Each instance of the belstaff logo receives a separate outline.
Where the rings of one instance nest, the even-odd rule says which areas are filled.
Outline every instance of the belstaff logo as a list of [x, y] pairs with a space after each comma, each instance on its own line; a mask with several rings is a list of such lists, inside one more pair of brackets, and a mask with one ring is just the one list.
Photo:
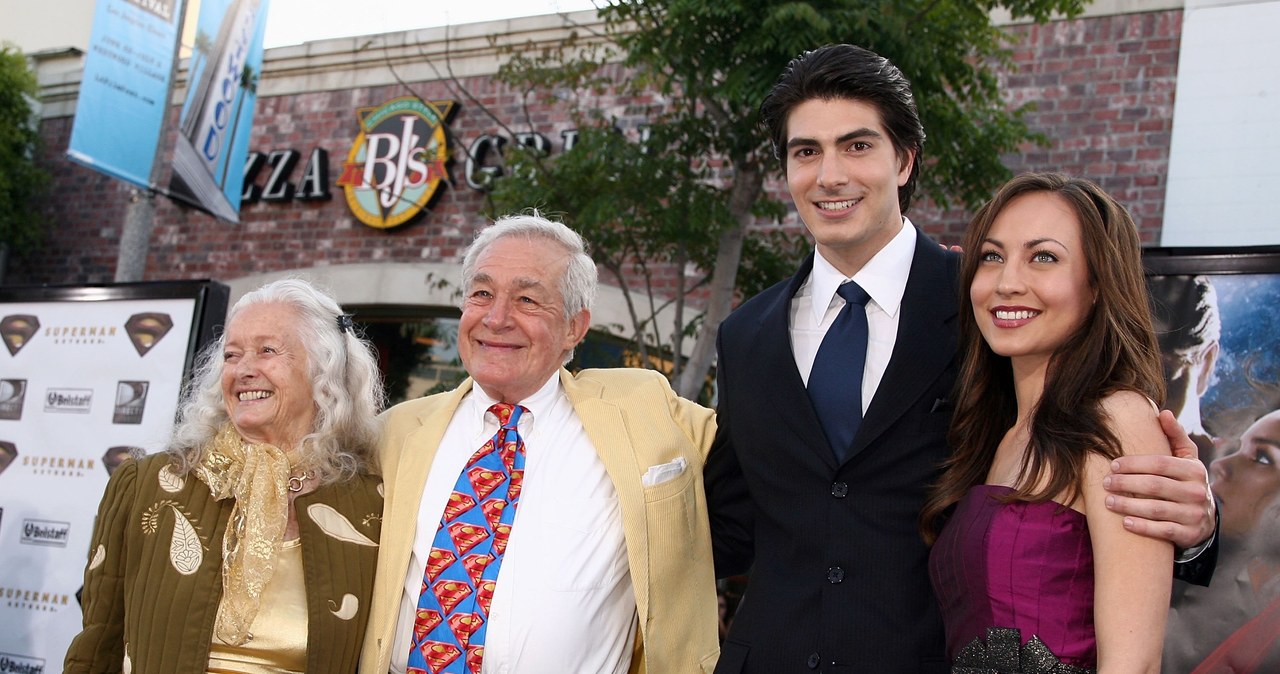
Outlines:
[[132, 315], [125, 323], [126, 332], [131, 342], [140, 356], [145, 356], [149, 350], [157, 344], [173, 327], [173, 321], [167, 313], [141, 313]]
[[45, 670], [45, 660], [40, 658], [6, 653], [0, 653], [0, 674], [42, 674]]
[[414, 97], [400, 97], [386, 102], [380, 106], [359, 109], [357, 113], [361, 128], [351, 148], [341, 176], [337, 182], [343, 188], [350, 211], [363, 223], [374, 228], [385, 229], [401, 225], [415, 217], [425, 208], [447, 178], [446, 161], [449, 155], [445, 126], [454, 106], [452, 101], [427, 102]]
[[50, 388], [46, 391], [44, 412], [49, 413], [73, 413], [86, 414], [91, 412], [92, 407], [93, 389]]
[[3, 341], [11, 356], [15, 356], [36, 334], [40, 325], [38, 318], [33, 315], [9, 315], [0, 320], [0, 337]]
[[52, 521], [36, 519], [24, 519], [20, 543], [27, 545], [66, 547], [69, 538], [70, 526], [69, 522]]

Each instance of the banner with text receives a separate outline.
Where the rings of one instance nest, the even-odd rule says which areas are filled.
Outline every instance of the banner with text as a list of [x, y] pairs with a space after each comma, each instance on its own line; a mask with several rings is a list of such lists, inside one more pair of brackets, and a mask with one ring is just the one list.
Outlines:
[[98, 0], [67, 154], [74, 161], [144, 188], [151, 188], [151, 178], [168, 101], [179, 34], [183, 0]]
[[172, 196], [225, 220], [238, 222], [244, 172], [256, 99], [256, 91], [263, 60], [263, 37], [269, 0], [202, 0], [194, 48], [188, 73], [188, 86], [173, 156], [173, 174], [169, 191]]

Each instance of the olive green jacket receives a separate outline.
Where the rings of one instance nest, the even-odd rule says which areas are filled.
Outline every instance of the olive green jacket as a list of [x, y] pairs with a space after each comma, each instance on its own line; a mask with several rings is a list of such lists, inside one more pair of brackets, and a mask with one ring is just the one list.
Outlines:
[[[168, 455], [159, 454], [121, 464], [109, 480], [97, 517], [84, 579], [83, 601], [84, 627], [69, 646], [64, 665], [65, 674], [128, 672], [139, 674], [193, 674], [206, 672], [221, 591], [222, 538], [233, 504], [232, 499], [214, 500], [208, 487], [193, 475], [179, 476], [171, 472]], [[382, 493], [380, 477], [362, 476], [352, 482], [322, 487], [295, 500], [301, 544], [308, 613], [307, 673], [349, 673], [355, 670], [366, 626], [381, 529]]]

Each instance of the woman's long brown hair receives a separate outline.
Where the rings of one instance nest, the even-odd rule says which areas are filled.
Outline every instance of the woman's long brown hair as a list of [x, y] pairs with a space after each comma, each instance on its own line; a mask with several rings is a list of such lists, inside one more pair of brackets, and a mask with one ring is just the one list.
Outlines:
[[1131, 389], [1162, 405], [1165, 392], [1159, 350], [1153, 329], [1137, 228], [1127, 211], [1095, 183], [1055, 173], [1032, 173], [1013, 178], [977, 213], [966, 231], [960, 289], [960, 371], [954, 396], [956, 406], [948, 437], [953, 450], [939, 482], [932, 489], [921, 515], [921, 533], [930, 544], [935, 540], [945, 514], [972, 486], [984, 483], [1003, 435], [1015, 424], [1017, 409], [1010, 359], [993, 353], [978, 329], [969, 290], [981, 260], [981, 247], [998, 214], [1016, 197], [1033, 192], [1049, 192], [1064, 199], [1080, 223], [1090, 282], [1097, 299], [1080, 328], [1056, 350], [1049, 361], [1043, 394], [1031, 417], [1029, 444], [1011, 500], [1044, 501], [1063, 494], [1068, 503], [1078, 495], [1085, 460], [1092, 451], [1113, 459], [1121, 453], [1117, 440], [1109, 428], [1100, 402], [1111, 393]]

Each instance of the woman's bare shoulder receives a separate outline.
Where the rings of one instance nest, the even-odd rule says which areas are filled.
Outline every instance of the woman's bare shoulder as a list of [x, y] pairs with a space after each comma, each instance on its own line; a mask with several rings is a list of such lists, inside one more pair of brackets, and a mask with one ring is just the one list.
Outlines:
[[1170, 452], [1168, 442], [1159, 424], [1158, 417], [1159, 409], [1151, 399], [1135, 391], [1125, 390], [1110, 394], [1103, 398], [1102, 407], [1108, 418], [1108, 425], [1120, 442], [1122, 454], [1166, 454]]

